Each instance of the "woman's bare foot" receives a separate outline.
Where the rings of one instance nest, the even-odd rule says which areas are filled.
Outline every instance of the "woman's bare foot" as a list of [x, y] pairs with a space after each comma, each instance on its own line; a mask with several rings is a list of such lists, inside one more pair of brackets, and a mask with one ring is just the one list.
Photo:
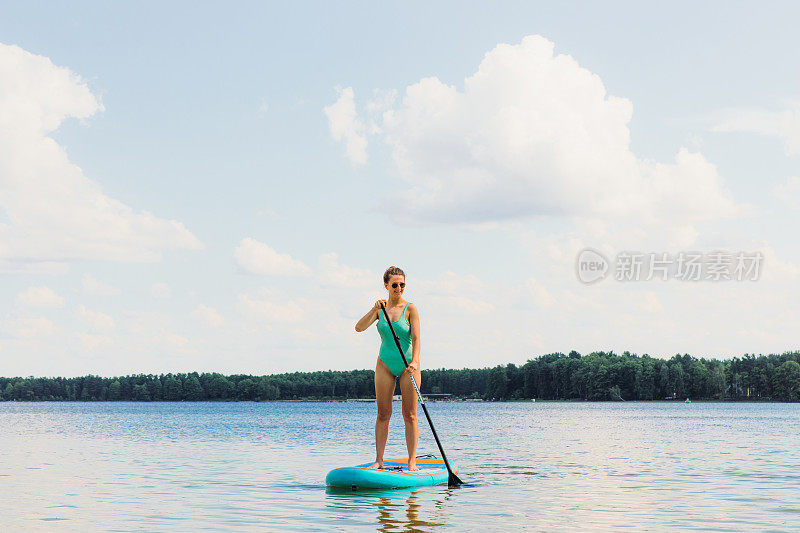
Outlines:
[[408, 465], [408, 470], [411, 471], [419, 471], [419, 469], [416, 464], [416, 461], [414, 460], [409, 460]]
[[376, 460], [373, 464], [367, 467], [367, 469], [378, 469], [382, 468], [383, 464], [383, 461], [381, 460]]

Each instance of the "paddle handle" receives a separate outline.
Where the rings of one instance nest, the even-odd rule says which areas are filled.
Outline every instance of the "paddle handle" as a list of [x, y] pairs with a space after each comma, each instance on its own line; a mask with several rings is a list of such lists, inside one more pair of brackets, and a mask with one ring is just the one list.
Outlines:
[[[448, 472], [450, 479], [458, 479], [452, 471], [441, 443], [420, 391], [416, 383], [413, 373], [409, 373], [409, 376], [432, 432]], [[409, 365], [397, 335], [388, 316], [387, 310], [381, 301], [381, 308], [384, 314], [387, 323], [388, 323], [397, 347], [407, 369]]]

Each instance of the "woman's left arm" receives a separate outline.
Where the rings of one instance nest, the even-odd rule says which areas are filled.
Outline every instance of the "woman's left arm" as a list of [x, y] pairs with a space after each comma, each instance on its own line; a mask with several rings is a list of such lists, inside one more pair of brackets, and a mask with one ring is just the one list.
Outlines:
[[420, 327], [420, 319], [417, 307], [413, 304], [409, 304], [409, 311], [410, 335], [412, 343], [412, 359], [409, 363], [409, 367], [407, 370], [411, 369], [416, 371], [420, 369], [420, 363], [419, 359], [420, 351], [420, 340], [421, 336]]

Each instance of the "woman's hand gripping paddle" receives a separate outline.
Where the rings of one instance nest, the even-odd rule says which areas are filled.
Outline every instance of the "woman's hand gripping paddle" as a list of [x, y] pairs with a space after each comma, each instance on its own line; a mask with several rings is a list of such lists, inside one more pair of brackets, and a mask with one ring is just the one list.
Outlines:
[[[452, 470], [448, 461], [425, 404], [419, 389], [412, 373], [408, 373], [430, 427], [448, 472], [448, 486], [453, 487], [464, 484]], [[408, 368], [409, 364], [406, 358], [397, 335], [395, 332], [385, 307], [381, 302], [381, 308], [384, 314], [386, 321], [389, 325], [396, 345], [399, 351], [406, 368]]]

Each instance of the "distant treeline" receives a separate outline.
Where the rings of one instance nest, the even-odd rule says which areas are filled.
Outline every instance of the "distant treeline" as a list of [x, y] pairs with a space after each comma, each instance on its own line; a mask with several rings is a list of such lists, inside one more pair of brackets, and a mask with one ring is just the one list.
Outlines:
[[[568, 354], [556, 353], [541, 356], [520, 366], [512, 364], [480, 369], [440, 369], [423, 371], [423, 393], [449, 393], [457, 397], [493, 400], [531, 399], [562, 400], [638, 400], [691, 399], [800, 401], [800, 352], [754, 356], [748, 355], [727, 360], [696, 358], [689, 355], [676, 355], [668, 360], [628, 353], [596, 352], [583, 356], [574, 351]], [[239, 374], [226, 376], [218, 373], [141, 374], [109, 378], [90, 375], [72, 378], [0, 378], [0, 400], [37, 401], [242, 401], [321, 400], [374, 397], [373, 371], [369, 370], [300, 372], [260, 376]]]

